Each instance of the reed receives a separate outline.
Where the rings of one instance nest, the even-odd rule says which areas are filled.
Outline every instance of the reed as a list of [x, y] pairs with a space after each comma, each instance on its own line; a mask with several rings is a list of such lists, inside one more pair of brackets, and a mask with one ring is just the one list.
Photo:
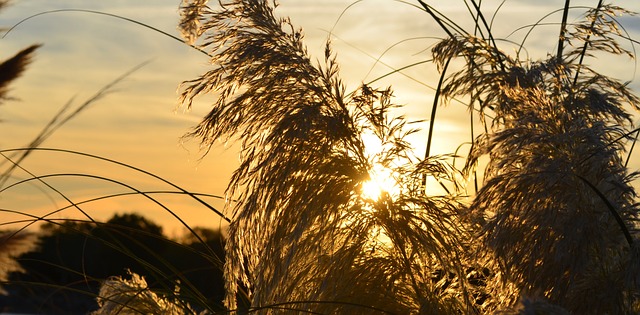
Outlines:
[[[630, 183], [637, 174], [628, 172], [622, 159], [623, 145], [619, 140], [627, 136], [632, 127], [631, 117], [626, 108], [638, 109], [638, 99], [623, 83], [599, 74], [584, 63], [585, 57], [602, 52], [633, 57], [632, 53], [622, 48], [614, 39], [624, 37], [615, 17], [629, 12], [617, 7], [600, 3], [588, 12], [583, 21], [571, 26], [562, 20], [557, 54], [540, 61], [521, 60], [503, 53], [491, 39], [461, 34], [445, 40], [434, 48], [434, 59], [442, 66], [453, 58], [464, 58], [466, 66], [449, 77], [442, 89], [444, 97], [466, 96], [483, 111], [490, 111], [494, 118], [490, 123], [491, 132], [478, 136], [468, 160], [467, 171], [472, 170], [480, 156], [488, 155], [490, 160], [485, 173], [485, 182], [470, 206], [471, 217], [481, 225], [479, 251], [492, 257], [499, 280], [493, 289], [507, 306], [524, 297], [542, 296], [574, 313], [627, 313], [636, 307], [636, 271], [631, 263], [637, 255], [637, 216], [636, 193]], [[594, 290], [606, 283], [609, 290]], [[564, 17], [570, 8], [567, 0]], [[565, 42], [573, 45], [563, 49]]]
[[[622, 83], [598, 73], [584, 63], [585, 58], [598, 52], [634, 56], [615, 41], [625, 36], [614, 16], [630, 13], [618, 7], [598, 3], [579, 24], [566, 23], [571, 1], [564, 6], [556, 53], [546, 60], [532, 61], [503, 53], [478, 2], [468, 1], [469, 10], [476, 22], [474, 34], [468, 33], [429, 4], [418, 1], [426, 13], [436, 20], [448, 36], [433, 48], [433, 60], [442, 72], [435, 97], [467, 99], [470, 107], [490, 116], [481, 116], [487, 131], [475, 139], [464, 171], [471, 175], [479, 157], [489, 155], [484, 184], [467, 208], [452, 191], [443, 198], [426, 195], [420, 179], [429, 176], [453, 178], [453, 172], [428, 154], [436, 111], [433, 107], [427, 155], [422, 161], [411, 156], [403, 142], [403, 118], [388, 119], [389, 93], [364, 86], [354, 94], [346, 94], [328, 42], [324, 64], [312, 64], [301, 42], [302, 35], [285, 19], [277, 20], [268, 1], [225, 1], [215, 11], [202, 3], [186, 1], [182, 24], [184, 35], [192, 44], [197, 37], [206, 38], [200, 47], [211, 52], [213, 68], [199, 78], [187, 82], [181, 96], [188, 107], [195, 96], [210, 92], [219, 93], [211, 111], [191, 134], [208, 146], [217, 141], [242, 141], [242, 163], [229, 187], [231, 194], [242, 187], [234, 213], [227, 250], [227, 306], [233, 310], [240, 283], [252, 305], [268, 314], [265, 305], [296, 301], [295, 310], [321, 313], [345, 311], [345, 303], [374, 306], [381, 311], [404, 313], [454, 313], [508, 309], [525, 297], [539, 297], [573, 312], [617, 313], [632, 312], [636, 305], [637, 212], [630, 175], [623, 164], [621, 139], [626, 137], [632, 127], [627, 107], [636, 108], [638, 98]], [[397, 196], [387, 195], [370, 205], [357, 192], [376, 162], [367, 158], [361, 138], [370, 129], [383, 144], [391, 143], [383, 159], [404, 188]], [[480, 306], [472, 299], [463, 266], [487, 266], [486, 298]], [[463, 69], [449, 70], [450, 60], [463, 59]], [[438, 272], [452, 275], [440, 278], [431, 276]], [[387, 239], [385, 244], [377, 243], [381, 234]], [[606, 284], [609, 290], [593, 290]], [[315, 304], [308, 301], [336, 302]]]

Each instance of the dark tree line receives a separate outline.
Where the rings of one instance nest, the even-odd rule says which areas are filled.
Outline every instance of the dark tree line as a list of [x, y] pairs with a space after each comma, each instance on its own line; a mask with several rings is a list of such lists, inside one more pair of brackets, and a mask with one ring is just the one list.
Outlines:
[[114, 216], [105, 223], [67, 220], [61, 223], [47, 223], [41, 226], [40, 242], [37, 250], [23, 255], [18, 259], [25, 272], [11, 274], [5, 288], [9, 295], [0, 296], [0, 311], [57, 314], [84, 314], [97, 308], [95, 297], [103, 280], [113, 276], [126, 276], [131, 271], [145, 277], [151, 289], [160, 292], [175, 292], [177, 282], [181, 298], [188, 300], [192, 299], [207, 300], [209, 305], [220, 305], [224, 295], [221, 267], [223, 263], [223, 239], [220, 231], [196, 227], [178, 240], [171, 240], [163, 234], [162, 227], [138, 214], [125, 214]]

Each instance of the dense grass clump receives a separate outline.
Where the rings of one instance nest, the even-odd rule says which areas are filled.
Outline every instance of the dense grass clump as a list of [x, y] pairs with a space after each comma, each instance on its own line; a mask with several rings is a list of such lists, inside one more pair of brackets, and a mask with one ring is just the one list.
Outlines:
[[[585, 21], [569, 27], [562, 25], [563, 38], [558, 45], [558, 54], [536, 62], [516, 59], [503, 53], [490, 41], [470, 36], [457, 36], [443, 41], [433, 49], [436, 62], [443, 65], [453, 58], [464, 58], [466, 67], [450, 75], [443, 86], [442, 93], [449, 97], [470, 96], [482, 111], [490, 111], [493, 116], [491, 131], [478, 137], [468, 161], [468, 169], [472, 169], [479, 157], [487, 154], [490, 158], [485, 175], [485, 182], [471, 204], [472, 217], [480, 223], [482, 240], [479, 250], [491, 256], [502, 280], [493, 284], [496, 295], [503, 297], [506, 304], [511, 304], [524, 295], [541, 295], [575, 313], [622, 313], [634, 308], [638, 271], [633, 261], [637, 256], [637, 227], [638, 211], [635, 192], [630, 183], [635, 177], [634, 173], [628, 174], [621, 155], [624, 149], [622, 139], [629, 137], [632, 124], [627, 108], [638, 109], [638, 98], [622, 83], [599, 74], [583, 63], [585, 57], [600, 52], [634, 56], [618, 45], [614, 38], [623, 36], [614, 17], [626, 13], [622, 8], [600, 4], [586, 13]], [[563, 49], [564, 42], [572, 45]]]
[[[455, 196], [427, 197], [421, 182], [427, 175], [450, 181], [453, 171], [435, 156], [421, 162], [413, 156], [405, 137], [404, 120], [388, 118], [387, 111], [391, 106], [391, 90], [375, 90], [365, 85], [353, 95], [345, 95], [345, 88], [337, 77], [338, 69], [329, 46], [325, 49], [325, 65], [313, 65], [304, 49], [299, 31], [295, 31], [288, 21], [274, 19], [271, 6], [264, 2], [229, 2], [214, 12], [200, 6], [198, 20], [186, 13], [182, 25], [204, 25], [201, 29], [184, 28], [187, 38], [200, 34], [210, 39], [203, 47], [215, 53], [212, 62], [215, 68], [198, 79], [186, 83], [183, 96], [188, 105], [197, 94], [214, 90], [221, 95], [212, 110], [192, 134], [204, 140], [206, 145], [228, 137], [236, 137], [243, 143], [242, 162], [231, 181], [229, 194], [241, 188], [229, 232], [225, 270], [227, 285], [227, 306], [234, 310], [240, 286], [246, 290], [241, 294], [251, 302], [252, 307], [266, 311], [273, 307], [293, 310], [321, 312], [369, 313], [373, 310], [406, 313], [413, 309], [434, 308], [450, 311], [468, 309], [468, 301], [458, 301], [452, 297], [463, 291], [460, 242], [465, 230], [457, 219], [460, 206]], [[376, 163], [391, 169], [399, 185], [397, 195], [386, 194], [376, 200], [362, 198], [362, 187]], [[374, 134], [386, 150], [375, 156], [367, 156], [362, 139], [364, 133]], [[453, 273], [456, 284], [444, 286], [433, 279], [436, 272]]]

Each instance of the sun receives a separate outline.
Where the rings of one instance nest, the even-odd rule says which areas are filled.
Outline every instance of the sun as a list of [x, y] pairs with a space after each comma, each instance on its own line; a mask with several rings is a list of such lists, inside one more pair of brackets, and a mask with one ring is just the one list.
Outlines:
[[385, 193], [392, 195], [396, 194], [398, 189], [396, 179], [394, 178], [392, 170], [383, 166], [378, 164], [379, 165], [374, 165], [373, 169], [369, 173], [369, 179], [362, 183], [362, 196], [366, 199], [377, 200]]
[[398, 194], [399, 190], [397, 179], [392, 168], [386, 166], [376, 162], [376, 157], [378, 157], [383, 153], [385, 149], [379, 138], [371, 134], [363, 134], [362, 139], [365, 146], [365, 152], [371, 162], [371, 168], [369, 171], [369, 177], [366, 181], [362, 183], [361, 190], [362, 198], [370, 200], [377, 201], [382, 195], [386, 193], [392, 196]]

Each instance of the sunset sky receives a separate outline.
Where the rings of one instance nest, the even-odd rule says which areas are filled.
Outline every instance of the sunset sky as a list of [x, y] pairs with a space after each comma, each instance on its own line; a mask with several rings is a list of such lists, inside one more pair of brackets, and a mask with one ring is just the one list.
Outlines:
[[[41, 147], [75, 150], [110, 158], [151, 172], [192, 192], [223, 196], [230, 175], [237, 164], [238, 148], [220, 146], [213, 148], [204, 158], [196, 140], [180, 139], [207, 112], [214, 96], [201, 97], [190, 111], [178, 105], [176, 89], [182, 81], [195, 78], [209, 68], [206, 56], [164, 35], [139, 25], [103, 15], [77, 12], [59, 12], [39, 16], [20, 24], [0, 41], [1, 58], [8, 58], [21, 49], [35, 43], [43, 44], [26, 73], [14, 84], [10, 95], [18, 100], [6, 102], [0, 108], [0, 147], [4, 150], [24, 147], [33, 140], [55, 114], [70, 101], [76, 108], [110, 82], [143, 62], [150, 62], [119, 83], [104, 96], [52, 135]], [[281, 0], [276, 12], [279, 16], [290, 16], [293, 24], [304, 29], [306, 43], [312, 58], [321, 60], [324, 44], [331, 30], [333, 46], [341, 66], [341, 76], [350, 91], [397, 68], [429, 59], [431, 46], [444, 35], [430, 17], [416, 7], [400, 1], [382, 0]], [[119, 15], [151, 26], [178, 37], [178, 0], [98, 1], [74, 0], [15, 0], [12, 5], [0, 13], [0, 27], [10, 27], [31, 15], [57, 9], [86, 9]], [[531, 59], [540, 59], [555, 51], [561, 14], [562, 0], [507, 0], [493, 19], [494, 36], [520, 43], [528, 30], [517, 28], [532, 24], [552, 12], [543, 22], [552, 24], [537, 27], [524, 44]], [[154, 178], [121, 166], [85, 157], [48, 151], [32, 153], [21, 165], [34, 174], [90, 174], [114, 179], [140, 190], [169, 190], [169, 186]], [[387, 77], [372, 84], [379, 87], [394, 86], [397, 104], [406, 104], [400, 111], [410, 120], [427, 119], [439, 75], [432, 64], [427, 63]], [[97, 220], [105, 220], [115, 212], [137, 212], [163, 225], [168, 234], [181, 232], [180, 223], [156, 203], [139, 195], [113, 198], [82, 204], [81, 209]], [[0, 208], [40, 216], [65, 206], [69, 203], [44, 185], [33, 181], [0, 191]], [[450, 153], [470, 138], [467, 110], [462, 104], [439, 107], [434, 136], [434, 153]], [[44, 179], [75, 202], [132, 190], [100, 179], [76, 176], [58, 176]], [[192, 226], [218, 227], [222, 221], [214, 214], [185, 195], [152, 195]], [[624, 81], [629, 81], [636, 92], [640, 91], [636, 61], [623, 57], [587, 60], [595, 68]], [[426, 1], [470, 31], [473, 22], [462, 0], [444, 1]], [[640, 16], [620, 18], [631, 38], [640, 39]], [[585, 10], [578, 7], [596, 5], [596, 0], [571, 2], [577, 7], [569, 21], [575, 21]], [[68, 208], [49, 218], [83, 218], [78, 209]], [[486, 16], [490, 17], [502, 1], [484, 0], [483, 4]], [[25, 215], [0, 214], [0, 222], [29, 219]], [[416, 134], [416, 152], [423, 152], [426, 131]], [[619, 1], [620, 5], [634, 11], [640, 11], [640, 1]], [[23, 171], [17, 170], [5, 186], [30, 176]], [[224, 200], [202, 197], [221, 211], [224, 207]], [[640, 167], [640, 153], [635, 153], [629, 166], [636, 171]], [[503, 51], [515, 51], [515, 44], [503, 40]], [[419, 127], [426, 129], [428, 123], [420, 123]]]

